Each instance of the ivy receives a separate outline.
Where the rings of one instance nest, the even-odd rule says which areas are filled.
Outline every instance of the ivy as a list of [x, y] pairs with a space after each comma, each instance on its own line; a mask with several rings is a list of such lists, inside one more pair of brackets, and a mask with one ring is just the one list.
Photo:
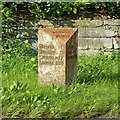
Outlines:
[[[108, 12], [110, 14], [108, 15], [114, 16], [119, 19], [120, 17], [120, 2], [30, 2], [32, 3], [28, 2], [25, 3], [21, 2], [17, 3], [13, 2], [3, 2], [2, 5], [2, 41], [3, 47], [4, 49], [8, 49], [13, 43], [15, 40], [16, 42], [16, 34], [14, 31], [14, 25], [17, 21], [17, 17], [19, 17], [21, 13], [22, 16], [28, 15], [29, 17], [30, 15], [35, 19], [63, 19], [70, 18], [74, 19], [79, 18], [84, 18], [91, 17], [92, 15], [92, 13], [98, 13], [98, 11], [102, 11], [103, 10]], [[24, 12], [21, 12], [21, 10], [24, 10]], [[28, 19], [27, 17], [26, 19]], [[23, 18], [24, 20], [24, 17]]]
[[[68, 17], [68, 16], [72, 18], [75, 16], [80, 17], [85, 14], [85, 12], [87, 9], [92, 11], [94, 9], [98, 11], [99, 10], [107, 10], [111, 15], [115, 15], [119, 20], [120, 16], [120, 2], [38, 2], [24, 3], [20, 2], [22, 3], [3, 3], [3, 8], [2, 12], [5, 19], [4, 19], [5, 21], [4, 22], [8, 24], [9, 22], [13, 21], [12, 17], [10, 17], [14, 14], [16, 14], [16, 11], [19, 11], [19, 9], [25, 9], [35, 16], [35, 18], [47, 19], [51, 18], [53, 19], [61, 17]], [[82, 13], [81, 7], [83, 8], [84, 12]], [[23, 6], [22, 8], [20, 7]], [[23, 14], [22, 12], [21, 14]], [[85, 17], [87, 17], [86, 15]]]

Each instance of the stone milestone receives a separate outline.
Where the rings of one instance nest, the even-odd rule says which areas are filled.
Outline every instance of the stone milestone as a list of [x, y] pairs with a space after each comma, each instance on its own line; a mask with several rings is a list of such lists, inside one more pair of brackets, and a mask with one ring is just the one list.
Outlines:
[[76, 28], [39, 28], [38, 31], [38, 70], [39, 82], [45, 84], [60, 84], [64, 85], [72, 80], [75, 80], [77, 76], [77, 61], [78, 35], [78, 29]]

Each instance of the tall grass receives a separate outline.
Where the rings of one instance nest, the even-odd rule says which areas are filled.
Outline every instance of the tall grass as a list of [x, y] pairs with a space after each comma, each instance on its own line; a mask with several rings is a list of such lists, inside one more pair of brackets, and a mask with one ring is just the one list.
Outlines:
[[69, 85], [65, 86], [61, 86], [53, 85], [48, 86], [38, 85], [37, 59], [37, 55], [33, 55], [29, 54], [28, 55], [14, 54], [7, 54], [3, 54], [2, 86], [2, 112], [3, 116], [14, 117], [48, 117], [52, 118], [59, 117], [65, 118], [78, 116], [83, 117], [87, 117], [87, 118], [96, 116], [101, 115], [105, 115], [110, 117], [117, 116], [118, 112], [118, 58], [118, 54], [114, 53], [109, 55], [99, 54], [95, 56], [86, 56], [80, 55], [78, 61], [78, 76], [77, 80]]

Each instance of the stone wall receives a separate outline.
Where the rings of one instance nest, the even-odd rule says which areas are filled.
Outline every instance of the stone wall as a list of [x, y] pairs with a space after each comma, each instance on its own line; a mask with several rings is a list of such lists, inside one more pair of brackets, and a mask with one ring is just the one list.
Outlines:
[[15, 28], [18, 35], [17, 36], [24, 40], [28, 40], [31, 42], [32, 46], [36, 51], [37, 49], [37, 40], [38, 42], [37, 35], [37, 29], [40, 27], [77, 27], [78, 29], [78, 53], [81, 54], [86, 54], [91, 55], [89, 54], [94, 54], [98, 53], [100, 48], [104, 48], [104, 50], [106, 53], [110, 53], [113, 49], [119, 49], [120, 47], [120, 20], [113, 20], [109, 19], [111, 20], [70, 20], [62, 21], [54, 20], [50, 21], [46, 20], [19, 20], [16, 25]]

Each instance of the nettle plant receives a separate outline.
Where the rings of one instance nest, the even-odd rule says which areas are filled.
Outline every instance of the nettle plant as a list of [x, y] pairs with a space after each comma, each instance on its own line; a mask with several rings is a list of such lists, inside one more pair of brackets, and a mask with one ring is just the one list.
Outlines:
[[[37, 58], [36, 54], [33, 54], [33, 51], [28, 40], [26, 40], [24, 41], [17, 37], [18, 34], [14, 31], [15, 27], [13, 26], [17, 23], [16, 18], [14, 15], [16, 10], [17, 4], [18, 3], [3, 3], [2, 6], [2, 63], [3, 67], [2, 72], [6, 72], [8, 70], [9, 72], [9, 69], [14, 67], [14, 69], [17, 68], [17, 62], [18, 62], [20, 67], [19, 68], [21, 71], [27, 67], [25, 66], [29, 66], [37, 71], [37, 67], [36, 62], [37, 64]], [[27, 70], [29, 70], [28, 68]]]
[[16, 6], [14, 3], [7, 4], [7, 6], [4, 2], [2, 5], [2, 41], [3, 51], [2, 49], [3, 53], [3, 54], [9, 51], [10, 52], [12, 50], [13, 44], [15, 41], [15, 35], [13, 27], [15, 22], [15, 18], [13, 17], [13, 13]]
[[17, 4], [15, 3], [8, 3], [10, 4], [3, 3], [2, 6], [2, 48], [3, 46], [2, 52], [3, 54], [8, 53], [8, 55], [10, 55], [9, 53], [13, 53], [14, 55], [20, 53], [24, 53], [24, 54], [30, 50], [30, 45], [27, 40], [25, 41], [23, 41], [18, 38], [17, 39], [17, 34], [14, 29], [16, 28], [14, 27], [16, 23], [17, 22], [15, 17], [14, 14], [16, 10]]

